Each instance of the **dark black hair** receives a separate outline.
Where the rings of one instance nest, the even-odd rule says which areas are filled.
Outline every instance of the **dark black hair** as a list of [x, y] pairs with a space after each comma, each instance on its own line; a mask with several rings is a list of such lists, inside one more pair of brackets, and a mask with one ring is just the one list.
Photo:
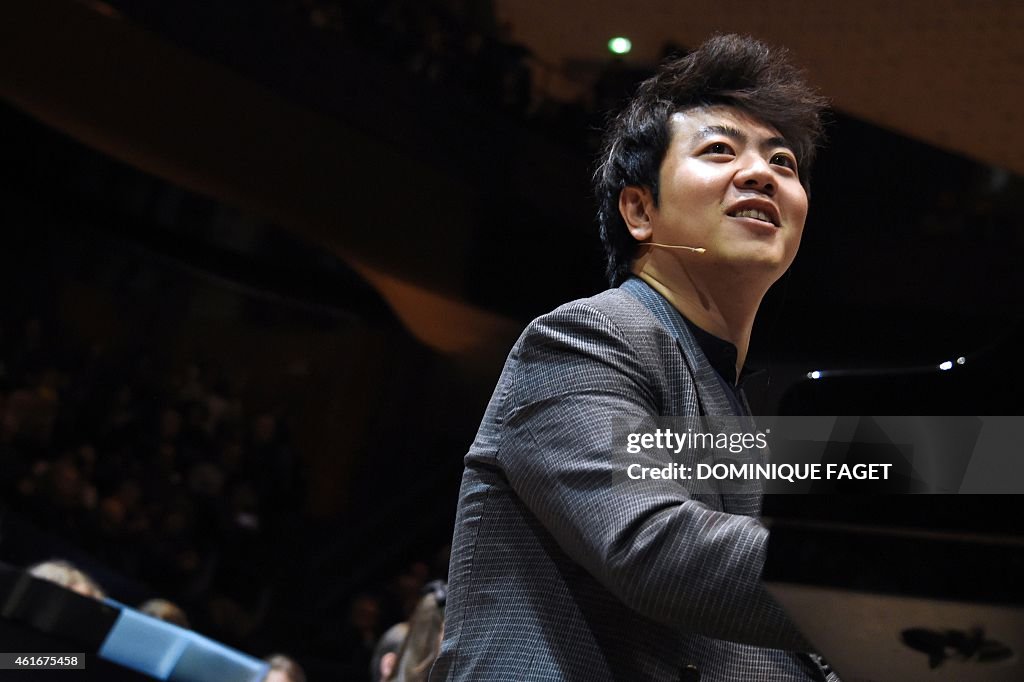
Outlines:
[[725, 105], [737, 108], [777, 129], [790, 145], [797, 159], [800, 181], [809, 193], [809, 174], [817, 146], [823, 134], [821, 114], [827, 103], [806, 81], [801, 70], [791, 63], [786, 49], [770, 47], [752, 38], [735, 35], [719, 35], [710, 39], [689, 55], [663, 63], [655, 75], [642, 83], [633, 97], [607, 127], [594, 178], [600, 234], [606, 252], [608, 277], [613, 287], [627, 278], [638, 247], [619, 211], [619, 196], [626, 186], [648, 187], [657, 205], [659, 171], [671, 139], [670, 118], [675, 113], [702, 106]]

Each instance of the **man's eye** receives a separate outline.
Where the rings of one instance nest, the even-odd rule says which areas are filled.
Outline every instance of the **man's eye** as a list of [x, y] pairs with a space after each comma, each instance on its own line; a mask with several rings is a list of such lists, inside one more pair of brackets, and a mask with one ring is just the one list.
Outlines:
[[794, 159], [790, 155], [780, 153], [773, 156], [771, 160], [772, 164], [783, 166], [795, 171], [797, 167]]
[[732, 148], [727, 144], [723, 142], [716, 142], [705, 148], [704, 153], [707, 154], [729, 154], [733, 153]]

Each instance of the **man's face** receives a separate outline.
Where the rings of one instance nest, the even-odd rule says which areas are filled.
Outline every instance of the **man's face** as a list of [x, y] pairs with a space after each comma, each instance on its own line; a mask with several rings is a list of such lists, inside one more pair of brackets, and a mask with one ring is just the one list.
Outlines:
[[717, 273], [727, 274], [729, 270], [759, 276], [770, 275], [773, 282], [789, 267], [798, 249], [808, 208], [807, 195], [799, 180], [795, 155], [774, 128], [734, 108], [715, 105], [674, 114], [670, 122], [672, 137], [660, 170], [658, 207], [651, 212], [652, 242], [704, 247], [707, 252], [698, 256], [689, 255], [687, 262], [696, 266], [713, 265]]

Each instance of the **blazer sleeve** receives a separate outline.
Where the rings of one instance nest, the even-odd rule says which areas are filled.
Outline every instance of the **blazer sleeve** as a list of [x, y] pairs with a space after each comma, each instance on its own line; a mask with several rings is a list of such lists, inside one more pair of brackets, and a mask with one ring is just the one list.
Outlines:
[[715, 511], [693, 497], [679, 480], [631, 480], [624, 473], [629, 462], [659, 468], [669, 463], [661, 451], [642, 452], [627, 459], [612, 450], [613, 416], [640, 418], [658, 416], [657, 383], [648, 360], [602, 310], [577, 302], [536, 320], [524, 333], [507, 366], [507, 391], [496, 458], [516, 493], [569, 556], [630, 607], [652, 619], [710, 637], [761, 646], [799, 651], [812, 649], [760, 582], [769, 531], [755, 518]]

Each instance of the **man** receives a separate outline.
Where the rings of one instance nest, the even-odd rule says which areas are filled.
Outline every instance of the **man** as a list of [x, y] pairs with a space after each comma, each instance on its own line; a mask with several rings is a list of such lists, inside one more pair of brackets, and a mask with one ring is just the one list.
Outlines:
[[761, 494], [696, 496], [679, 480], [630, 480], [614, 447], [612, 418], [750, 414], [738, 384], [756, 311], [765, 292], [789, 267], [798, 249], [807, 209], [808, 172], [821, 127], [822, 99], [811, 91], [782, 53], [748, 38], [720, 35], [686, 57], [661, 67], [610, 126], [596, 180], [600, 224], [613, 290], [563, 306], [533, 322], [513, 348], [466, 461], [453, 546], [445, 639], [432, 680], [699, 680], [716, 682], [837, 679], [809, 650], [809, 644], [759, 584], [768, 532], [758, 520]]

